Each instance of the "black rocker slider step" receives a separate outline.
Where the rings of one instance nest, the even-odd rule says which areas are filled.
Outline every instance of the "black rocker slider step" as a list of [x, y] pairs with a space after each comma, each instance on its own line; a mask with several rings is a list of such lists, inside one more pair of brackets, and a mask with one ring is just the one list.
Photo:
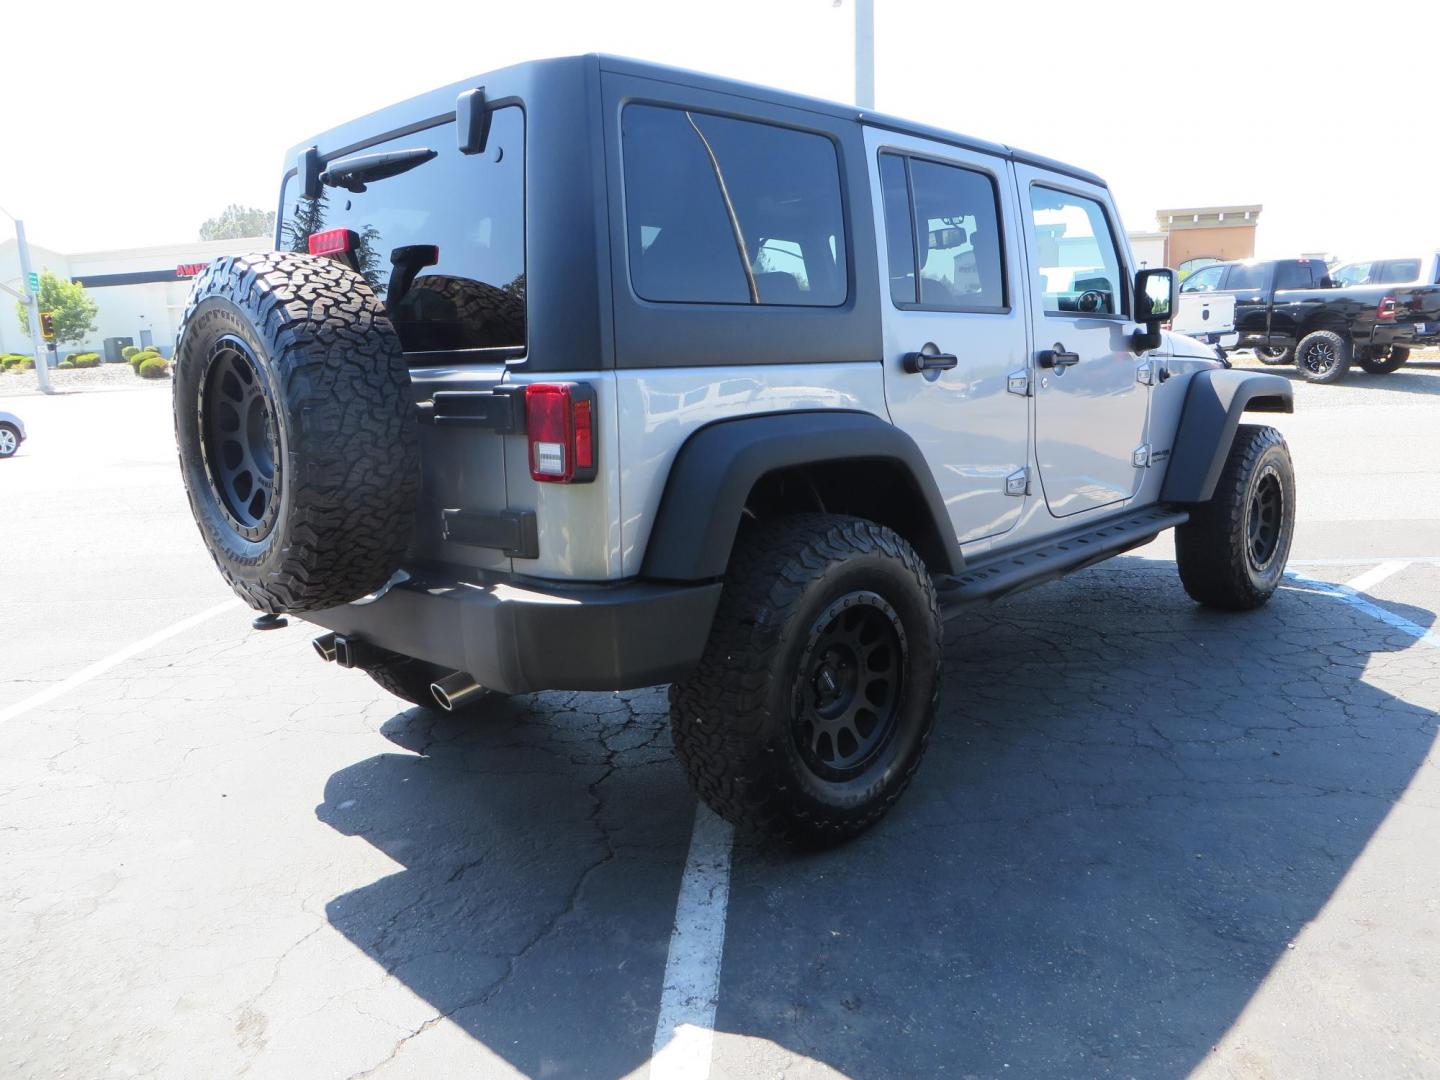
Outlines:
[[1128, 511], [1031, 546], [1001, 552], [969, 563], [962, 573], [936, 582], [944, 617], [951, 617], [959, 608], [976, 601], [993, 600], [1056, 579], [1068, 573], [1148, 542], [1162, 531], [1185, 523], [1190, 518], [1186, 510], [1154, 505], [1138, 511]]

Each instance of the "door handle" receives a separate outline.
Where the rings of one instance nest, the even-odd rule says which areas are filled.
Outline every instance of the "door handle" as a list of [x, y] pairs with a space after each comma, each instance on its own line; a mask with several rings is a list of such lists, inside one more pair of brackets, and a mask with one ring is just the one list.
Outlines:
[[904, 356], [904, 370], [908, 373], [920, 373], [954, 369], [958, 364], [958, 357], [954, 354], [940, 352], [933, 343], [927, 343], [920, 352], [909, 353]]
[[1080, 357], [1078, 353], [1066, 351], [1062, 343], [1057, 342], [1052, 349], [1040, 351], [1036, 360], [1041, 368], [1064, 368], [1080, 363]]

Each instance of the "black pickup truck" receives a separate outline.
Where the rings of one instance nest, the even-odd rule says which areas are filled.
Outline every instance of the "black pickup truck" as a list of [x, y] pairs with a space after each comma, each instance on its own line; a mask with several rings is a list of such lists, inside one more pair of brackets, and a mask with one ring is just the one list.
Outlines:
[[1190, 275], [1182, 285], [1173, 328], [1225, 349], [1254, 349], [1263, 363], [1280, 364], [1293, 360], [1308, 381], [1327, 383], [1341, 380], [1353, 361], [1372, 374], [1388, 373], [1404, 365], [1412, 348], [1440, 346], [1440, 252], [1425, 256], [1373, 261], [1360, 284], [1346, 284], [1357, 276], [1346, 267], [1332, 274], [1322, 261], [1307, 259], [1231, 262], [1208, 266]]

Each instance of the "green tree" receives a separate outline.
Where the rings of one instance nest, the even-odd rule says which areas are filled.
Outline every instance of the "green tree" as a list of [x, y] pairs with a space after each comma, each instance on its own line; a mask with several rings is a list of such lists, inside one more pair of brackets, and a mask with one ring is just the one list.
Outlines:
[[200, 226], [199, 237], [202, 241], [268, 236], [273, 234], [275, 223], [275, 212], [231, 204], [217, 217], [209, 219]]
[[[40, 273], [39, 307], [41, 312], [52, 312], [57, 344], [75, 344], [81, 342], [96, 329], [97, 306], [87, 295], [83, 286], [60, 277], [47, 269]], [[23, 334], [29, 335], [28, 313], [25, 305], [17, 302], [14, 308]]]

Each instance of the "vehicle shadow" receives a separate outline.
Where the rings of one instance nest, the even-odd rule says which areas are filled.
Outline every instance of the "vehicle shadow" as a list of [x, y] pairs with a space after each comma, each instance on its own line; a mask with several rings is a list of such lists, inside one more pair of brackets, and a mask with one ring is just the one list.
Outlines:
[[[1305, 925], [1324, 906], [1434, 744], [1435, 713], [1403, 697], [1403, 672], [1365, 670], [1373, 657], [1410, 646], [1412, 639], [1330, 597], [1288, 588], [1261, 612], [1230, 617], [1197, 610], [1177, 588], [1172, 567], [1127, 558], [949, 623], [942, 713], [925, 767], [891, 816], [855, 844], [809, 857], [737, 841], [717, 1028], [720, 1054], [730, 1034], [763, 1041], [856, 1078], [947, 1074], [989, 1076], [1185, 1075], [1206, 1057]], [[329, 921], [386, 970], [510, 1065], [528, 1075], [625, 1076], [648, 1062], [693, 801], [670, 755], [662, 691], [629, 694], [550, 694], [509, 700], [489, 719], [471, 723], [416, 710], [396, 715], [383, 731], [407, 752], [377, 756], [332, 775], [317, 815], [344, 834], [361, 836], [403, 868], [328, 904]], [[1390, 604], [1410, 621], [1431, 627], [1432, 613]]]

